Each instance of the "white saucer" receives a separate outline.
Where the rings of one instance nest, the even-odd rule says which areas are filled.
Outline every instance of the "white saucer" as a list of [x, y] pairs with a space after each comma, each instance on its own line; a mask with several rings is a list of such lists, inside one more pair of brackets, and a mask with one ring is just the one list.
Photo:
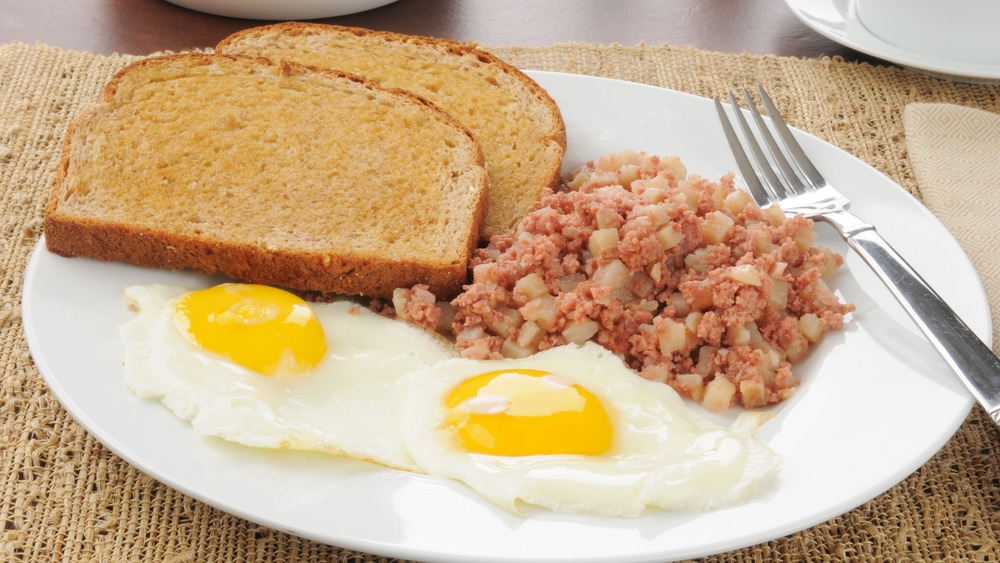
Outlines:
[[818, 33], [842, 45], [919, 72], [940, 78], [978, 84], [1000, 84], [1000, 65], [986, 64], [935, 57], [913, 51], [887, 42], [870, 32], [857, 17], [856, 0], [785, 0], [787, 5], [800, 21]]

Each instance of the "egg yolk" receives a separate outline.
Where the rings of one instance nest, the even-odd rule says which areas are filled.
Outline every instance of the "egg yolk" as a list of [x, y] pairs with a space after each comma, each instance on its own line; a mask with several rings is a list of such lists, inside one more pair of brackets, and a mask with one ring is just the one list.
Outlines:
[[588, 390], [549, 372], [525, 369], [513, 369], [486, 373], [469, 379], [454, 388], [445, 399], [446, 423], [461, 447], [470, 452], [504, 456], [548, 455], [563, 454], [596, 455], [606, 451], [611, 445], [612, 425], [608, 414], [597, 397]]
[[302, 299], [286, 291], [266, 286], [243, 284], [224, 284], [211, 288], [190, 292], [175, 302], [173, 319], [176, 325], [189, 341], [207, 350], [220, 354], [245, 367], [266, 375], [293, 375], [305, 372], [315, 366], [323, 356], [327, 346], [324, 331], [311, 307]]

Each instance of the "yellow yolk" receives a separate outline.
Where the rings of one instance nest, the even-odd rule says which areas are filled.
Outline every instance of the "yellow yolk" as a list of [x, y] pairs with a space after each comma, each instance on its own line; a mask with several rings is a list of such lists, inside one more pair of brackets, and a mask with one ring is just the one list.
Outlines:
[[609, 416], [596, 396], [587, 390], [548, 372], [524, 369], [515, 369], [487, 373], [468, 379], [452, 390], [445, 400], [446, 421], [461, 446], [468, 452], [507, 456], [548, 455], [564, 454], [597, 455], [609, 449], [612, 438], [612, 426]]
[[227, 357], [238, 364], [265, 375], [287, 375], [303, 373], [316, 365], [326, 351], [326, 340], [323, 329], [308, 303], [287, 291], [265, 286], [241, 284], [226, 284], [192, 292], [180, 298], [174, 305], [174, 322], [188, 340], [203, 348]]

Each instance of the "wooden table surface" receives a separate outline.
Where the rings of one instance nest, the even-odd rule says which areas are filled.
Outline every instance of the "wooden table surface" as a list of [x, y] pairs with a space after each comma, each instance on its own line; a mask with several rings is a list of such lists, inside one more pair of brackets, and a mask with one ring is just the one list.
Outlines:
[[[486, 45], [546, 45], [568, 42], [690, 45], [707, 50], [810, 57], [839, 55], [848, 60], [875, 60], [828, 40], [800, 22], [782, 0], [401, 0], [370, 11], [316, 21], [468, 41], [474, 40]], [[0, 0], [0, 44], [18, 41], [31, 44], [37, 42], [66, 49], [108, 55], [115, 53], [143, 55], [157, 51], [209, 47], [233, 32], [268, 22], [221, 17], [197, 12], [160, 0]]]

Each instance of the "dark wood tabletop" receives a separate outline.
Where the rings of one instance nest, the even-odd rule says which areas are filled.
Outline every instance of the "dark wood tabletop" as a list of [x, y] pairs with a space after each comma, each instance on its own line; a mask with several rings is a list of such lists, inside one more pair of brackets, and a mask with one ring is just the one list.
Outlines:
[[[714, 51], [811, 57], [840, 55], [848, 60], [873, 60], [867, 56], [826, 39], [800, 22], [782, 0], [399, 0], [386, 6], [360, 13], [315, 21], [476, 42], [486, 45], [550, 45], [563, 42], [688, 45]], [[193, 11], [162, 0], [3, 0], [0, 4], [0, 44], [16, 41], [32, 44], [38, 42], [66, 49], [105, 55], [116, 53], [142, 55], [158, 51], [211, 47], [232, 32], [270, 22], [222, 17]]]

